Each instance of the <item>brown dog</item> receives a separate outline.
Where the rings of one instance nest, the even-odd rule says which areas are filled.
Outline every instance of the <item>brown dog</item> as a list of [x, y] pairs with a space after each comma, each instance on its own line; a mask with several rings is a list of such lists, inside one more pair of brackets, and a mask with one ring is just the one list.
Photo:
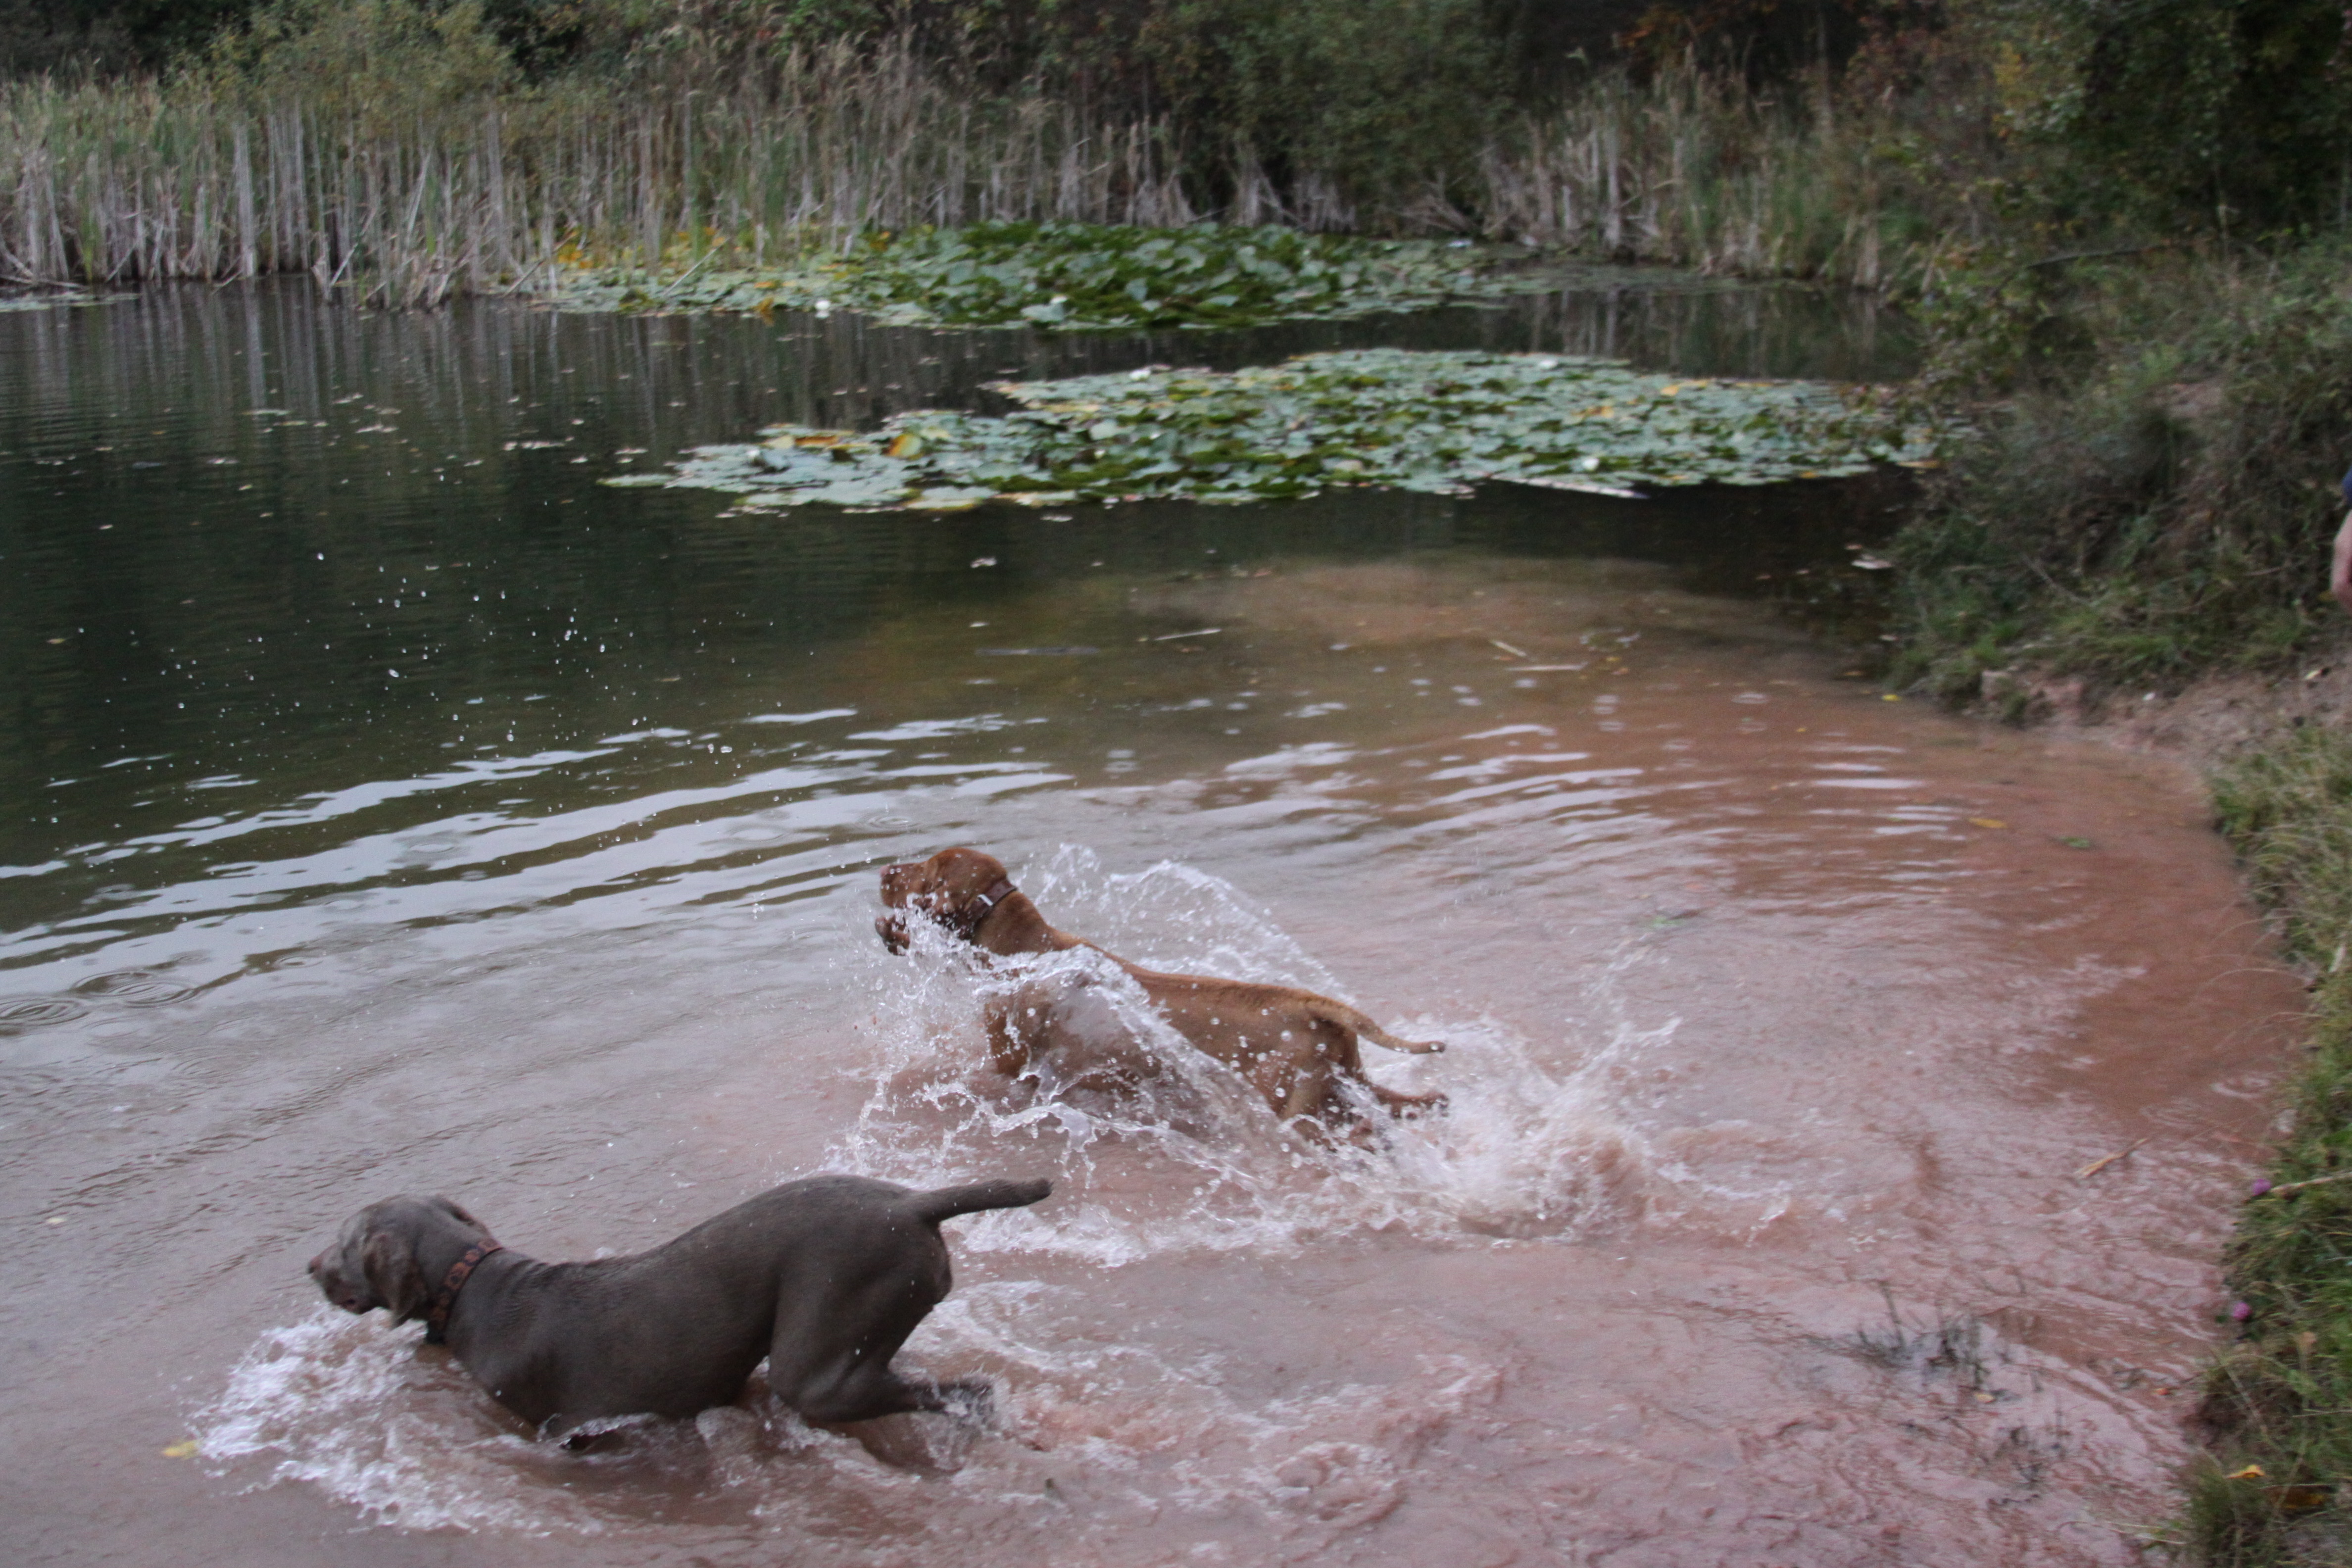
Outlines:
[[[1347, 1115], [1339, 1087], [1342, 1079], [1361, 1085], [1395, 1116], [1444, 1105], [1443, 1093], [1405, 1094], [1372, 1083], [1363, 1076], [1359, 1040], [1412, 1054], [1442, 1051], [1443, 1043], [1400, 1040], [1347, 1005], [1296, 987], [1150, 971], [1107, 953], [1143, 991], [1159, 1014], [1196, 1048], [1237, 1071], [1284, 1120], [1326, 1129]], [[1004, 957], [1099, 947], [1049, 925], [1032, 901], [1013, 885], [1002, 862], [975, 849], [957, 847], [923, 860], [887, 867], [881, 873], [883, 900], [891, 910], [920, 914], [984, 952]], [[1098, 1009], [1086, 1009], [1033, 989], [992, 1005], [987, 1019], [992, 1065], [1007, 1078], [1017, 1076], [1039, 1057], [1102, 1057]], [[910, 937], [904, 912], [878, 918], [877, 929], [891, 952], [904, 952]]]

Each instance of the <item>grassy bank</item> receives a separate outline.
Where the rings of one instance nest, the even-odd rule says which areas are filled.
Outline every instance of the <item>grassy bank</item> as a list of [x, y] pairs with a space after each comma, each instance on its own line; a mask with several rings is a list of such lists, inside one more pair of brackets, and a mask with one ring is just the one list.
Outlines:
[[2352, 1552], [2352, 1498], [2338, 1493], [2352, 1470], [2352, 736], [2311, 728], [2225, 767], [2215, 779], [2220, 823], [2244, 858], [2259, 897], [2279, 918], [2288, 952], [2317, 972], [2310, 1062], [2291, 1086], [2292, 1129], [2242, 1215], [2226, 1266], [2244, 1329], [2210, 1373], [2204, 1411], [2214, 1458], [2193, 1480], [2188, 1518], [2197, 1562], [2230, 1565], [2343, 1563]]
[[2327, 542], [2343, 510], [2336, 481], [2352, 458], [2352, 299], [2343, 288], [2352, 248], [2335, 239], [2265, 250], [2179, 247], [2029, 273], [2010, 262], [1949, 285], [1930, 308], [1937, 381], [1948, 394], [1977, 394], [1979, 438], [1967, 447], [1892, 552], [1904, 571], [1897, 679], [1957, 700], [2031, 688], [2010, 671], [2082, 678], [2099, 689], [2167, 689], [2214, 670], [2276, 667], [2334, 631], [2339, 615], [2323, 592]]

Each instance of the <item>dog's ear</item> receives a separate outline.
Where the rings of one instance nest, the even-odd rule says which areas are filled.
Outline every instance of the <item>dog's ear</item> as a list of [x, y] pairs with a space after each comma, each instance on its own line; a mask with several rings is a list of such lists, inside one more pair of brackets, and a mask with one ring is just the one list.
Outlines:
[[487, 1234], [488, 1228], [461, 1205], [444, 1196], [436, 1195], [432, 1201], [457, 1220], [464, 1224]]
[[390, 1311], [395, 1322], [409, 1321], [423, 1310], [430, 1292], [415, 1258], [413, 1245], [407, 1237], [392, 1230], [380, 1228], [370, 1233], [362, 1250], [362, 1273], [375, 1299]]

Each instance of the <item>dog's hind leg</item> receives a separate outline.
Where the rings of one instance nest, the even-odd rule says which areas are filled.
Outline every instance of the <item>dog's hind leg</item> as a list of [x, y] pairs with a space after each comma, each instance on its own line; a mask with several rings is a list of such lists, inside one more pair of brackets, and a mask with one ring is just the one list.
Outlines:
[[793, 1404], [803, 1418], [814, 1424], [834, 1426], [920, 1411], [947, 1411], [958, 1408], [940, 1384], [903, 1377], [886, 1366], [869, 1363], [844, 1370], [843, 1376], [823, 1381], [818, 1387], [803, 1389]]

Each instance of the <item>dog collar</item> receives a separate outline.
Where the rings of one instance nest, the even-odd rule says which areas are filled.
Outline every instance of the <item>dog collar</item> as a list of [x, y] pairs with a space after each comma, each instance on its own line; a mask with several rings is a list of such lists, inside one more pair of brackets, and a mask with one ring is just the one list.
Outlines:
[[505, 1248], [493, 1239], [469, 1247], [450, 1268], [436, 1294], [426, 1316], [425, 1343], [439, 1344], [445, 1342], [448, 1318], [457, 1297], [476, 1268], [488, 1257]]
[[1001, 900], [1018, 890], [1008, 878], [1000, 877], [987, 890], [976, 897], [972, 903], [956, 916], [945, 921], [961, 938], [970, 941]]

